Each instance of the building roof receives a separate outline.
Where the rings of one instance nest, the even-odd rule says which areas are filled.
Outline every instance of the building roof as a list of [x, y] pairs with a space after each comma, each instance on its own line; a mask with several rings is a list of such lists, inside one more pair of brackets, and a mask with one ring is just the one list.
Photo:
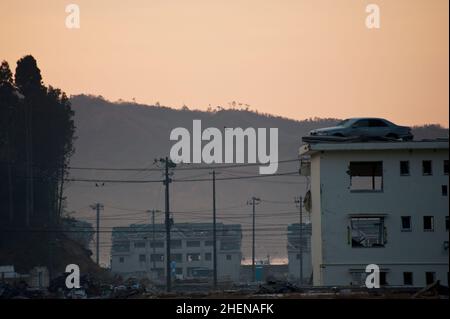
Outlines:
[[[177, 223], [171, 226], [171, 233], [178, 233], [184, 237], [206, 237], [212, 235], [213, 227], [213, 223]], [[129, 239], [131, 236], [140, 237], [152, 234], [153, 230], [153, 224], [131, 224], [130, 226], [120, 227], [113, 227], [113, 231], [112, 234], [113, 240]], [[241, 224], [229, 224], [217, 223], [216, 228], [218, 237], [235, 234], [237, 236], [241, 236]], [[155, 231], [158, 235], [165, 236], [165, 224], [155, 224], [154, 226]]]
[[436, 149], [449, 150], [449, 143], [448, 139], [437, 139], [435, 140], [409, 141], [407, 142], [356, 142], [329, 142], [305, 144], [300, 147], [299, 152], [300, 155], [312, 155], [317, 152], [324, 151], [377, 151], [384, 150], [382, 151], [393, 150], [431, 150]]

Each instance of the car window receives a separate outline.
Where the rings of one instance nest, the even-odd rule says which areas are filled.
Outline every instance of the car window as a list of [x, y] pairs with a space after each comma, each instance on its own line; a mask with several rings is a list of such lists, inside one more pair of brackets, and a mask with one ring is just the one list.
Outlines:
[[377, 119], [370, 119], [369, 122], [369, 126], [372, 127], [386, 127], [387, 125], [384, 121]]
[[359, 120], [355, 122], [352, 126], [353, 127], [368, 127], [369, 125], [369, 121], [367, 120]]
[[350, 120], [348, 119], [346, 119], [342, 121], [337, 124], [337, 126], [344, 126], [346, 123], [347, 125]]

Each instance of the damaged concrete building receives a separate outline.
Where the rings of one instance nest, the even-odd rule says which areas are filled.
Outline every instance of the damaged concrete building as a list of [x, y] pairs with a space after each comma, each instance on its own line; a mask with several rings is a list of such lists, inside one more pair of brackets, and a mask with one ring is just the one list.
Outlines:
[[380, 284], [387, 286], [411, 286], [422, 287], [438, 280], [447, 286], [449, 268], [448, 259], [449, 221], [448, 198], [448, 139], [402, 142], [395, 141], [373, 142], [325, 142], [304, 144], [300, 149], [300, 155], [302, 159], [301, 174], [310, 176], [310, 198], [312, 230], [312, 251], [313, 281], [315, 286], [330, 286], [365, 285], [366, 265], [377, 264], [380, 270]]

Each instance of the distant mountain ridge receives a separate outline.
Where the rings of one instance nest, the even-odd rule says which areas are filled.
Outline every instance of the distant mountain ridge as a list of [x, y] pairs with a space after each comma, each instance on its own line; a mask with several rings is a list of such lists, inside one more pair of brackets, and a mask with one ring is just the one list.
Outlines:
[[[192, 130], [192, 120], [201, 119], [203, 127], [243, 127], [277, 127], [279, 131], [279, 160], [296, 159], [302, 138], [312, 129], [335, 125], [340, 119], [313, 119], [298, 121], [247, 110], [223, 109], [204, 111], [142, 105], [130, 102], [111, 102], [99, 97], [79, 95], [70, 97], [75, 115], [76, 134], [75, 151], [70, 163], [71, 167], [156, 168], [153, 164], [154, 159], [168, 156], [171, 147], [175, 142], [169, 140], [170, 131], [177, 126]], [[257, 196], [263, 200], [257, 208], [256, 250], [258, 258], [286, 258], [286, 232], [288, 224], [298, 222], [298, 211], [293, 202], [295, 196], [304, 195], [308, 181], [299, 176], [274, 176], [265, 178], [217, 181], [218, 222], [227, 223], [241, 223], [244, 231], [243, 244], [243, 256], [250, 256], [250, 245], [251, 207], [245, 204], [250, 197]], [[150, 222], [150, 217], [146, 210], [155, 209], [164, 210], [164, 196], [162, 183], [106, 183], [102, 185], [92, 183], [70, 182], [65, 189], [67, 211], [74, 211], [73, 216], [93, 222], [95, 213], [88, 207], [95, 202], [103, 203], [106, 208], [102, 212], [101, 225], [105, 231], [101, 233], [102, 263], [109, 264], [110, 235], [109, 230], [114, 226], [123, 226], [133, 223]], [[175, 222], [209, 222], [211, 218], [211, 182], [196, 182], [196, 183], [171, 183], [171, 208]], [[72, 170], [69, 176], [80, 178], [135, 180], [157, 180], [162, 178], [158, 171], [124, 171]], [[437, 125], [428, 125], [413, 128], [416, 139], [443, 137], [448, 137], [448, 130]], [[219, 177], [245, 176], [258, 174], [257, 166], [221, 170]], [[174, 170], [174, 178], [209, 178], [209, 170]], [[281, 163], [277, 172], [292, 172], [298, 170], [298, 162]], [[160, 212], [157, 216], [157, 223], [162, 222], [163, 216]]]

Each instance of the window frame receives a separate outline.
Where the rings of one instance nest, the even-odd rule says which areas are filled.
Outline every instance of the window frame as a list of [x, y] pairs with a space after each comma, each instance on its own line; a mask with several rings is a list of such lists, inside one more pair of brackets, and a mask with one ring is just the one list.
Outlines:
[[[401, 231], [404, 232], [411, 232], [412, 230], [412, 218], [413, 217], [405, 215], [407, 216], [401, 216]], [[409, 222], [409, 228], [404, 228], [403, 221], [404, 218], [408, 218]]]
[[[433, 176], [433, 161], [431, 160], [422, 160], [422, 176]], [[425, 163], [429, 163], [428, 162], [430, 163], [430, 171], [429, 173], [425, 173]]]
[[[426, 215], [424, 216], [423, 217], [423, 231], [426, 232], [434, 232], [435, 230], [435, 220], [434, 216], [430, 215]], [[431, 218], [431, 227], [430, 229], [426, 229], [425, 227], [426, 221], [425, 219], [427, 218]]]
[[[384, 178], [383, 161], [350, 161], [348, 165], [348, 169], [347, 173], [349, 176], [350, 181], [349, 182], [349, 187], [350, 192], [355, 193], [365, 193], [370, 192], [372, 193], [383, 192], [384, 188]], [[372, 164], [372, 175], [353, 175], [352, 168], [352, 164], [357, 165]], [[364, 177], [371, 178], [371, 187], [363, 188], [353, 188], [354, 186], [353, 177]], [[377, 176], [381, 179], [379, 183], [379, 187], [377, 187]], [[382, 175], [375, 175], [378, 168]], [[358, 174], [357, 172], [354, 173]], [[377, 166], [380, 165], [380, 167]]]
[[[352, 248], [385, 248], [387, 243], [386, 237], [386, 233], [385, 216], [351, 216], [349, 221], [350, 225], [349, 225], [348, 229], [350, 233], [349, 236], [350, 244]], [[353, 231], [357, 231], [362, 232], [362, 230], [354, 227], [354, 222], [356, 222], [364, 219], [369, 220], [374, 220], [374, 223], [375, 224], [379, 223], [377, 233], [378, 243], [374, 243], [370, 246], [360, 245], [356, 245], [354, 239]], [[379, 219], [377, 223], [375, 219]], [[358, 242], [361, 243], [362, 241]]]
[[[403, 160], [405, 161], [400, 161], [400, 176], [408, 176], [412, 175], [410, 173], [410, 161], [408, 160]], [[402, 163], [406, 163], [407, 165], [407, 173], [402, 173]]]
[[[413, 286], [414, 284], [414, 273], [410, 271], [406, 271], [408, 272], [403, 272], [403, 285], [406, 286]], [[405, 282], [407, 281], [406, 275], [410, 275], [410, 278], [407, 279], [410, 279], [410, 283]]]

